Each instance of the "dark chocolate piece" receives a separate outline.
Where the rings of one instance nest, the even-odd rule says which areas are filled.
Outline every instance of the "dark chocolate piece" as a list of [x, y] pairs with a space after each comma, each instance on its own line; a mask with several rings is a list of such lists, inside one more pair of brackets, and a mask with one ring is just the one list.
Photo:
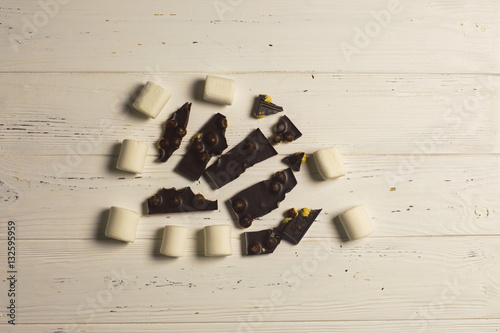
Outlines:
[[271, 103], [272, 100], [270, 96], [266, 95], [259, 95], [254, 106], [253, 111], [253, 115], [257, 118], [261, 118], [265, 116], [275, 114], [284, 111], [282, 107], [275, 104]]
[[175, 112], [172, 115], [164, 124], [164, 131], [162, 136], [158, 143], [159, 153], [159, 161], [166, 162], [171, 156], [179, 147], [183, 138], [187, 133], [187, 128], [191, 107], [191, 103], [186, 103]]
[[321, 211], [321, 209], [315, 210], [311, 210], [304, 207], [299, 213], [294, 209], [287, 211], [287, 218], [281, 222], [281, 224], [275, 230], [280, 234], [286, 239], [295, 245], [299, 243], [310, 227]]
[[284, 162], [290, 166], [293, 171], [300, 171], [301, 165], [303, 163], [306, 161], [306, 156], [304, 152], [299, 152], [286, 156], [283, 160]]
[[174, 188], [166, 189], [164, 188], [160, 190], [153, 196], [147, 200], [147, 214], [175, 213], [180, 212], [205, 211], [218, 210], [218, 205], [217, 200], [213, 201], [208, 200], [201, 194], [194, 194], [190, 187], [185, 187], [185, 188], [178, 190]]
[[228, 152], [224, 154], [213, 164], [205, 170], [205, 175], [210, 179], [217, 188], [219, 188], [238, 178], [246, 169], [277, 154], [276, 150], [274, 148], [259, 129], [256, 129], [241, 142]]
[[191, 145], [188, 151], [178, 164], [175, 170], [186, 176], [195, 180], [198, 180], [203, 173], [210, 159], [215, 155], [221, 155], [223, 151], [227, 148], [227, 142], [225, 136], [225, 131], [228, 125], [226, 117], [219, 113], [210, 118], [210, 120], [195, 134], [191, 140]]
[[278, 122], [275, 126], [273, 130], [275, 134], [270, 139], [273, 144], [278, 144], [283, 141], [290, 142], [294, 141], [301, 137], [302, 133], [298, 129], [291, 121], [287, 116], [282, 116]]
[[260, 231], [252, 232], [245, 232], [244, 235], [245, 235], [246, 253], [247, 255], [251, 255], [266, 254], [273, 253], [276, 248], [280, 243], [281, 239], [280, 235], [275, 233], [270, 229]]
[[248, 228], [252, 223], [253, 219], [263, 216], [277, 208], [280, 202], [284, 199], [286, 194], [296, 186], [297, 181], [291, 169], [276, 172], [269, 180], [262, 181], [238, 193], [229, 200], [231, 206], [237, 217], [240, 224], [243, 228]]

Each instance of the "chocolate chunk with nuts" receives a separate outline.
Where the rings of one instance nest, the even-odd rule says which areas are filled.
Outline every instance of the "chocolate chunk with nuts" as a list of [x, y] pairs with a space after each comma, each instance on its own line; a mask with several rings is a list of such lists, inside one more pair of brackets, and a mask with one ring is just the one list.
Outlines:
[[247, 168], [278, 154], [274, 148], [259, 129], [256, 129], [241, 142], [228, 152], [224, 154], [213, 164], [205, 170], [205, 176], [210, 179], [217, 189], [238, 178]]
[[276, 172], [269, 180], [262, 181], [253, 185], [233, 196], [229, 201], [232, 208], [240, 224], [244, 228], [248, 228], [254, 219], [265, 215], [277, 208], [280, 202], [285, 198], [286, 194], [292, 190], [296, 185], [297, 181], [291, 169]]
[[246, 255], [252, 255], [267, 254], [275, 252], [274, 251], [280, 243], [281, 239], [280, 235], [275, 233], [270, 229], [260, 231], [252, 232], [244, 232]]
[[291, 121], [287, 116], [282, 116], [274, 127], [273, 130], [274, 133], [270, 140], [273, 144], [278, 144], [283, 141], [290, 142], [294, 141], [301, 137], [302, 133], [298, 129]]
[[194, 194], [190, 187], [187, 187], [179, 190], [174, 188], [166, 189], [164, 188], [160, 190], [153, 196], [147, 200], [147, 214], [175, 213], [180, 212], [205, 211], [218, 210], [218, 205], [217, 201], [212, 201], [208, 200], [201, 194]]
[[312, 210], [307, 208], [303, 208], [297, 215], [296, 209], [287, 210], [287, 216], [276, 229], [276, 230], [281, 236], [289, 241], [294, 244], [298, 244], [306, 233], [321, 211], [321, 209], [316, 210]]
[[252, 114], [257, 118], [261, 118], [265, 116], [275, 114], [284, 111], [282, 107], [272, 103], [272, 100], [270, 96], [266, 95], [259, 95], [254, 106]]
[[298, 152], [287, 156], [283, 159], [283, 163], [284, 162], [290, 166], [293, 171], [300, 171], [301, 165], [301, 164], [305, 163], [306, 159], [306, 156], [304, 152]]
[[177, 171], [186, 176], [195, 180], [198, 180], [203, 173], [210, 159], [215, 155], [220, 155], [227, 147], [227, 142], [225, 136], [225, 131], [228, 125], [226, 117], [219, 113], [210, 118], [210, 119], [192, 138], [189, 150], [176, 167], [176, 171]]
[[174, 113], [173, 113], [171, 117], [165, 122], [163, 134], [161, 138], [158, 143], [159, 152], [159, 156], [158, 160], [162, 162], [166, 162], [179, 147], [181, 143], [182, 139], [187, 133], [187, 127], [189, 119], [191, 107], [191, 103], [186, 103]]

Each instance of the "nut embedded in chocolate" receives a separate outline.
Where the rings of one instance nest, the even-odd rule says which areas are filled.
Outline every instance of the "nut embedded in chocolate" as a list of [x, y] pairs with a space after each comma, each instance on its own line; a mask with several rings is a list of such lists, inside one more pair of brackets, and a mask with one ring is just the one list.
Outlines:
[[206, 135], [205, 140], [206, 143], [211, 146], [215, 145], [217, 142], [217, 137], [215, 133], [211, 132]]
[[261, 251], [261, 246], [257, 243], [253, 243], [250, 248], [251, 249], [249, 249], [252, 254], [259, 254]]
[[173, 139], [172, 144], [175, 148], [179, 148], [179, 147], [181, 143], [181, 139], [177, 137]]
[[202, 151], [204, 147], [202, 143], [197, 141], [198, 142], [194, 142], [191, 147], [192, 147], [193, 151], [197, 152], [201, 152]]
[[266, 239], [266, 248], [270, 249], [274, 249], [279, 244], [277, 239], [271, 235]]
[[201, 194], [196, 194], [194, 197], [193, 201], [195, 205], [200, 206], [204, 205], [206, 201], [205, 197]]
[[225, 129], [228, 127], [228, 123], [227, 118], [221, 118], [218, 125], [219, 125], [220, 128]]
[[169, 202], [170, 205], [176, 207], [180, 206], [181, 202], [181, 200], [178, 196], [174, 196]]
[[284, 172], [283, 171], [279, 171], [277, 172], [276, 172], [274, 176], [280, 183], [284, 184], [286, 181], [286, 176]]
[[181, 137], [184, 137], [185, 136], [187, 132], [185, 128], [179, 127], [176, 132], [177, 132], [177, 135]]
[[246, 228], [247, 228], [251, 226], [253, 221], [249, 216], [245, 215], [239, 221], [241, 227]]
[[287, 131], [283, 135], [284, 140], [286, 140], [288, 142], [292, 142], [294, 139], [294, 137], [292, 133]]
[[276, 125], [275, 129], [276, 133], [281, 133], [285, 132], [286, 128], [286, 126], [284, 122], [283, 121], [279, 121]]
[[170, 146], [170, 141], [166, 138], [164, 138], [160, 140], [158, 144], [159, 146], [159, 148], [166, 149]]
[[271, 187], [271, 191], [274, 193], [279, 193], [281, 190], [281, 184], [279, 182], [275, 181], [273, 183], [272, 181]]
[[177, 121], [172, 119], [173, 120], [169, 120], [166, 122], [166, 126], [164, 126], [168, 129], [169, 129], [173, 128], [177, 126]]
[[198, 158], [201, 163], [205, 163], [206, 162], [208, 158], [208, 154], [205, 152], [201, 152], [198, 156]]
[[271, 137], [271, 142], [274, 144], [280, 144], [278, 143], [282, 142], [283, 138], [282, 134], [277, 133], [275, 134]]
[[234, 201], [233, 208], [235, 211], [236, 212], [242, 212], [246, 207], [246, 202], [244, 200], [238, 199]]
[[160, 205], [162, 201], [162, 200], [161, 196], [157, 195], [153, 195], [149, 200], [149, 204], [153, 207], [156, 207]]
[[256, 144], [254, 143], [256, 142], [250, 141], [246, 141], [245, 146], [244, 144], [245, 149], [247, 149], [251, 151], [255, 151], [257, 148]]
[[294, 208], [290, 208], [292, 209], [287, 210], [285, 214], [285, 216], [289, 218], [293, 218], [297, 216], [298, 214], [297, 210]]

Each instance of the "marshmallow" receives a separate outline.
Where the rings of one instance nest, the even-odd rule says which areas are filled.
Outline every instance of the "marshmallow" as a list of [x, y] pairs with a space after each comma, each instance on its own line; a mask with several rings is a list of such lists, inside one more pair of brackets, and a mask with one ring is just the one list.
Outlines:
[[107, 237], [126, 242], [134, 242], [135, 240], [140, 215], [133, 211], [126, 209], [113, 206], [110, 210], [107, 224], [105, 234]]
[[229, 225], [214, 225], [210, 226], [206, 226], [204, 229], [205, 243], [205, 256], [228, 256], [232, 254], [231, 239], [231, 229]]
[[218, 104], [232, 105], [234, 98], [235, 88], [235, 84], [234, 80], [210, 75], [207, 75], [205, 84], [204, 93], [204, 100]]
[[118, 169], [125, 171], [136, 173], [142, 173], [144, 168], [146, 158], [148, 149], [148, 144], [135, 140], [125, 139], [122, 144], [116, 167]]
[[141, 92], [133, 104], [133, 107], [142, 113], [154, 119], [157, 117], [171, 97], [171, 94], [160, 86], [150, 81], [148, 81], [143, 88]]
[[345, 175], [344, 164], [342, 157], [340, 153], [337, 148], [331, 147], [332, 148], [327, 148], [316, 151], [313, 155], [316, 166], [319, 173], [324, 180], [333, 179], [340, 177]]
[[164, 230], [163, 237], [160, 250], [160, 253], [166, 256], [173, 257], [182, 257], [184, 254], [188, 233], [188, 229], [184, 227], [180, 226], [170, 225], [165, 225]]
[[374, 231], [372, 223], [370, 218], [364, 206], [362, 205], [358, 205], [346, 211], [339, 215], [339, 218], [344, 229], [349, 239], [352, 240], [363, 238], [369, 235]]

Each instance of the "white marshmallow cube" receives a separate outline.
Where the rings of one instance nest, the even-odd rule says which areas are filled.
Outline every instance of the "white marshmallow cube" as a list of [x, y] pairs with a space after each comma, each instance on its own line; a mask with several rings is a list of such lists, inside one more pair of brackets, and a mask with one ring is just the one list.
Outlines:
[[136, 233], [139, 221], [140, 215], [136, 212], [126, 209], [118, 207], [113, 206], [110, 210], [106, 228], [105, 233], [107, 237], [126, 242], [134, 242], [136, 237]]
[[347, 235], [350, 240], [355, 240], [366, 237], [371, 234], [374, 230], [371, 219], [363, 205], [359, 205], [351, 208], [339, 215], [339, 218], [344, 229]]
[[160, 250], [160, 253], [166, 256], [173, 257], [181, 257], [184, 255], [188, 234], [188, 229], [184, 227], [180, 226], [170, 225], [165, 225], [164, 230], [163, 237]]
[[232, 254], [231, 239], [231, 229], [229, 225], [214, 225], [210, 226], [206, 226], [204, 229], [205, 247], [205, 256], [215, 257], [216, 256], [228, 256]]
[[234, 99], [235, 89], [235, 84], [234, 80], [210, 75], [207, 75], [205, 84], [204, 93], [204, 100], [214, 103], [219, 104], [232, 105]]
[[138, 141], [129, 139], [125, 139], [122, 144], [116, 167], [121, 170], [129, 172], [138, 173], [142, 173], [144, 169], [148, 148], [148, 144]]
[[345, 175], [344, 163], [341, 155], [338, 149], [334, 147], [330, 147], [332, 148], [327, 148], [316, 151], [313, 155], [316, 166], [319, 173], [324, 180], [333, 179], [340, 177]]
[[171, 96], [171, 94], [160, 86], [150, 81], [145, 84], [139, 95], [133, 104], [133, 107], [142, 113], [152, 118], [156, 118], [165, 106], [169, 100]]

